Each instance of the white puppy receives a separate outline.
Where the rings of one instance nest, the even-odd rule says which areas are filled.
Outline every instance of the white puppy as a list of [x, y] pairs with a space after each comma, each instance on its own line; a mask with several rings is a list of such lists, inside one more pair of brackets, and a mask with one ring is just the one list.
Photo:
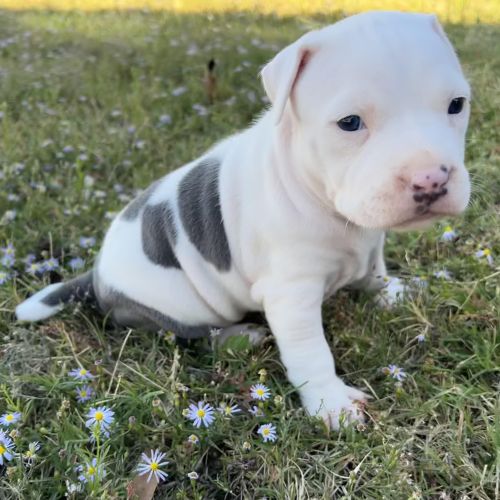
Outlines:
[[252, 127], [219, 143], [201, 157], [158, 180], [121, 212], [109, 229], [93, 271], [64, 284], [51, 285], [16, 307], [19, 320], [33, 321], [50, 317], [71, 299], [91, 295], [119, 324], [167, 328], [183, 338], [206, 336], [211, 327], [227, 327], [241, 321], [246, 312], [263, 310], [278, 344], [290, 382], [297, 387], [308, 413], [320, 415], [335, 428], [343, 410], [354, 419], [362, 419], [354, 401], [364, 399], [363, 393], [344, 384], [336, 374], [334, 360], [324, 336], [321, 313], [322, 300], [347, 284], [380, 290], [386, 271], [383, 256], [384, 232], [390, 229], [402, 230], [424, 227], [440, 216], [459, 214], [468, 204], [470, 185], [464, 165], [464, 140], [469, 114], [469, 88], [452, 47], [434, 16], [383, 12], [359, 14], [320, 30], [310, 32], [277, 54], [262, 70], [263, 84], [273, 106]]

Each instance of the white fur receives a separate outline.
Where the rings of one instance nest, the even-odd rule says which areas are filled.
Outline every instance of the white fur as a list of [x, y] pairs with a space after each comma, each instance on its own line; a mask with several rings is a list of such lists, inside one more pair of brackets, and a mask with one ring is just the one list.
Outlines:
[[41, 302], [45, 297], [63, 285], [60, 283], [56, 283], [48, 286], [17, 306], [15, 311], [17, 319], [21, 321], [38, 321], [43, 320], [55, 314], [63, 309], [65, 305], [61, 304], [56, 306], [50, 306], [46, 305]]
[[[469, 112], [468, 103], [459, 115], [447, 115], [450, 99], [469, 96], [469, 88], [456, 57], [439, 24], [433, 16], [375, 12], [354, 16], [331, 26], [307, 34], [278, 54], [262, 71], [263, 84], [273, 107], [248, 129], [221, 142], [203, 156], [220, 160], [220, 203], [232, 259], [230, 272], [220, 272], [203, 258], [189, 240], [179, 218], [175, 195], [180, 181], [199, 159], [166, 176], [147, 203], [172, 202], [179, 239], [174, 250], [183, 270], [155, 266], [144, 254], [141, 245], [141, 217], [131, 222], [117, 216], [108, 232], [97, 265], [98, 287], [117, 289], [135, 300], [187, 324], [206, 323], [224, 327], [238, 321], [248, 310], [264, 310], [291, 382], [298, 388], [304, 405], [310, 414], [319, 414], [334, 427], [338, 427], [340, 414], [345, 411], [351, 420], [363, 420], [354, 401], [365, 398], [361, 392], [345, 385], [336, 375], [334, 360], [324, 335], [320, 309], [324, 298], [346, 285], [372, 289], [383, 289], [386, 272], [383, 256], [384, 230], [426, 226], [438, 216], [459, 214], [467, 205], [470, 187], [464, 164], [464, 138]], [[417, 216], [411, 178], [441, 166], [449, 167], [448, 194], [436, 200], [427, 216]], [[345, 132], [336, 125], [338, 120], [353, 113], [361, 116], [367, 127], [356, 132]], [[18, 308], [18, 317], [42, 317], [38, 298], [30, 308], [29, 301]]]

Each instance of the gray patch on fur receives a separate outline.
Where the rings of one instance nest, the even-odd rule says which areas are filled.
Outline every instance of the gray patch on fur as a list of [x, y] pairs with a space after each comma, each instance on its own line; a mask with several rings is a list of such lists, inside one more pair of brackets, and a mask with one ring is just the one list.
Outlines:
[[132, 221], [137, 218], [141, 210], [146, 204], [149, 199], [153, 193], [159, 182], [160, 181], [156, 181], [129, 203], [121, 215], [121, 219], [122, 218], [128, 221]]
[[76, 301], [81, 302], [95, 298], [93, 283], [93, 271], [91, 270], [66, 282], [56, 290], [43, 298], [41, 301], [45, 305], [53, 307], [58, 305]]
[[177, 237], [177, 232], [172, 210], [168, 202], [164, 202], [156, 205], [147, 205], [144, 209], [142, 217], [142, 245], [144, 252], [152, 262], [167, 268], [172, 267], [182, 269], [173, 250], [175, 246]]
[[220, 271], [229, 271], [231, 264], [231, 256], [220, 205], [219, 182], [220, 162], [215, 159], [206, 159], [190, 170], [180, 183], [178, 193], [178, 198], [180, 217], [185, 230], [191, 242], [205, 259], [212, 264]]
[[101, 306], [106, 313], [110, 313], [114, 321], [121, 325], [136, 328], [143, 328], [155, 331], [159, 329], [170, 331], [183, 338], [199, 338], [208, 336], [213, 325], [187, 325], [165, 315], [156, 310], [141, 304], [116, 291], [107, 292], [105, 299], [101, 302]]

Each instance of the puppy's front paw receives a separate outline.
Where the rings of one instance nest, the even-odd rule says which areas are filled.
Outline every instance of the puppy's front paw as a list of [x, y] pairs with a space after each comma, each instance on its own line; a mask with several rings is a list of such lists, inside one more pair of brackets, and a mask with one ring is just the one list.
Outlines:
[[388, 276], [383, 278], [384, 282], [384, 286], [378, 293], [375, 299], [377, 305], [385, 309], [391, 309], [396, 304], [402, 301], [404, 297], [408, 292], [408, 288], [401, 279]]
[[370, 397], [362, 391], [358, 389], [348, 386], [339, 380], [332, 385], [329, 389], [329, 393], [323, 397], [315, 397], [311, 394], [304, 397], [304, 405], [309, 414], [322, 417], [328, 427], [338, 431], [342, 422], [347, 423], [357, 422], [361, 423], [365, 420], [362, 409]]

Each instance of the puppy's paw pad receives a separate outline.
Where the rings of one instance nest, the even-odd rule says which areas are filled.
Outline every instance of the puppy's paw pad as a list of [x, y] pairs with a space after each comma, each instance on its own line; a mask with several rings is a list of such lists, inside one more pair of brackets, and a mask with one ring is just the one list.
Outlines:
[[379, 292], [376, 297], [375, 301], [378, 306], [387, 309], [391, 309], [395, 305], [403, 301], [409, 290], [407, 285], [400, 279], [395, 277], [386, 277], [384, 280], [385, 285]]
[[369, 398], [369, 396], [360, 390], [353, 387], [347, 386], [342, 382], [331, 386], [327, 397], [319, 399], [311, 399], [309, 403], [305, 405], [310, 414], [322, 417], [328, 427], [337, 431], [342, 424], [357, 423], [363, 423], [364, 419], [363, 408]]
[[328, 411], [328, 423], [330, 428], [337, 431], [342, 425], [356, 423], [364, 423], [365, 419], [362, 409], [363, 406], [354, 401], [349, 401], [349, 403], [346, 402], [339, 407]]

